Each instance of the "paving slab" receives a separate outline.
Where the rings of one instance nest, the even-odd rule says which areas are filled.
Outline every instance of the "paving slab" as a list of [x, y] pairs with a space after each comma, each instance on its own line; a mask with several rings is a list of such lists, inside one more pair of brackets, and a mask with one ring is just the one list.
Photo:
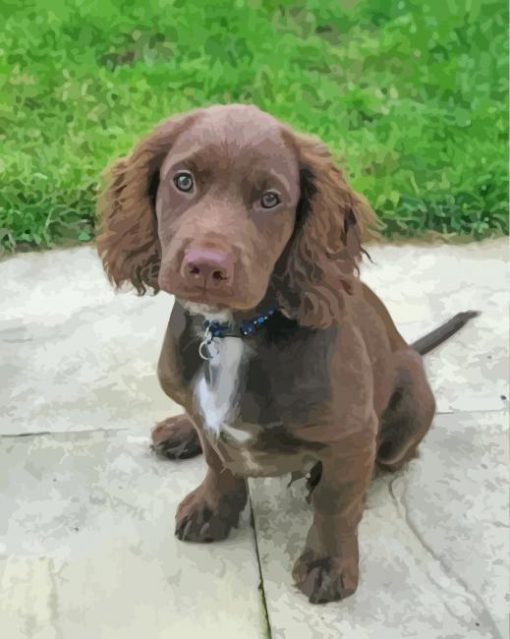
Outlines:
[[[115, 294], [107, 282], [93, 246], [39, 253], [21, 254], [0, 263], [2, 294], [0, 298], [0, 379], [8, 381], [0, 386], [0, 433], [6, 434], [124, 428], [142, 434], [158, 420], [179, 412], [179, 408], [162, 393], [155, 377], [156, 362], [173, 301], [168, 295], [138, 297], [132, 294]], [[404, 336], [412, 340], [460, 310], [473, 307], [482, 310], [482, 315], [436, 352], [427, 356], [426, 364], [430, 372], [440, 412], [459, 410], [498, 410], [508, 403], [507, 365], [508, 357], [508, 272], [501, 266], [508, 247], [503, 239], [465, 246], [374, 246], [369, 250], [375, 263], [363, 265], [363, 277], [386, 302]]]
[[148, 438], [110, 431], [21, 437], [2, 437], [0, 445], [0, 635], [6, 639], [132, 639], [169, 639], [176, 637], [195, 639], [203, 634], [219, 639], [241, 636], [251, 638], [263, 636], [265, 620], [258, 589], [259, 575], [253, 535], [246, 512], [241, 526], [227, 541], [214, 545], [186, 544], [173, 537], [174, 512], [180, 499], [197, 486], [204, 473], [203, 459], [187, 460], [185, 466], [156, 458], [149, 449]]
[[163, 392], [156, 378], [156, 365], [173, 301], [168, 294], [139, 297], [133, 294], [115, 294], [106, 280], [95, 251], [91, 246], [78, 249], [18, 255], [1, 263], [2, 293], [0, 299], [0, 378], [6, 382], [0, 385], [0, 434], [75, 431], [124, 428], [139, 434], [147, 433], [156, 421], [181, 411]]
[[250, 480], [250, 487], [269, 619], [273, 638], [298, 639], [340, 638], [357, 639], [492, 639], [508, 636], [508, 561], [509, 551], [508, 508], [508, 418], [503, 411], [488, 414], [466, 413], [439, 416], [421, 450], [420, 458], [411, 462], [404, 471], [376, 478], [370, 488], [366, 511], [360, 527], [361, 578], [358, 592], [342, 602], [320, 606], [311, 605], [292, 584], [291, 569], [301, 550], [312, 518], [311, 507], [304, 501], [305, 487], [298, 481], [288, 489], [286, 480]]
[[445, 412], [483, 410], [499, 410], [508, 407], [509, 303], [510, 280], [508, 266], [509, 245], [507, 238], [463, 245], [412, 245], [408, 246], [376, 245], [369, 251], [375, 263], [365, 261], [362, 270], [363, 279], [378, 293], [388, 307], [404, 337], [410, 341], [419, 337], [460, 311], [479, 310], [481, 314], [450, 340], [425, 357], [425, 362], [436, 398], [438, 411]]

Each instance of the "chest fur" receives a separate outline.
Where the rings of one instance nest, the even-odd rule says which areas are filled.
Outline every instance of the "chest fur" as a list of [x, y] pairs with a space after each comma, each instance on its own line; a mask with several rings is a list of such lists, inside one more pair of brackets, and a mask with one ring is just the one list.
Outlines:
[[295, 472], [310, 465], [313, 461], [305, 451], [301, 451], [280, 420], [270, 422], [265, 419], [268, 413], [262, 409], [261, 398], [253, 395], [247, 387], [253, 371], [253, 354], [244, 341], [234, 338], [223, 338], [219, 343], [216, 355], [203, 366], [196, 377], [194, 385], [194, 402], [205, 435], [222, 460], [223, 464], [236, 474], [256, 476], [279, 475], [286, 472]]
[[221, 432], [236, 423], [239, 419], [241, 393], [244, 389], [244, 372], [249, 354], [245, 344], [241, 339], [233, 337], [226, 337], [217, 342], [214, 355], [201, 369], [196, 378], [194, 386], [194, 400], [197, 411], [201, 417], [204, 430], [210, 435], [219, 436]]
[[282, 366], [278, 359], [271, 357], [266, 360], [265, 353], [251, 349], [249, 344], [242, 340], [234, 338], [224, 338], [218, 342], [216, 355], [199, 369], [193, 383], [194, 408], [200, 419], [202, 429], [213, 445], [224, 444], [239, 452], [244, 451], [291, 454], [300, 447], [293, 434], [295, 430], [309, 423], [316, 405], [325, 405], [330, 395], [326, 369], [315, 362], [306, 366], [297, 360], [293, 365]]
[[236, 474], [255, 476], [269, 476], [299, 471], [314, 461], [314, 445], [302, 442], [297, 434], [300, 428], [309, 424], [317, 412], [317, 406], [326, 406], [331, 395], [326, 349], [306, 348], [304, 343], [285, 344], [285, 349], [276, 344], [245, 340], [233, 337], [216, 340], [213, 358], [199, 365], [192, 380], [194, 412], [204, 434], [226, 467]]

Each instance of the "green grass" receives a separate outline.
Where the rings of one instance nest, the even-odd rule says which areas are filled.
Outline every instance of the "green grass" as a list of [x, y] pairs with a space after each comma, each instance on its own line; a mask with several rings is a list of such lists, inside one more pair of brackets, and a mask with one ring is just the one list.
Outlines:
[[345, 166], [355, 188], [365, 194], [385, 224], [386, 235], [418, 235], [428, 231], [477, 237], [508, 232], [507, 133], [507, 3], [502, 0], [278, 0], [240, 0], [208, 2], [173, 0], [155, 2], [100, 0], [3, 0], [0, 9], [0, 175], [0, 243], [7, 250], [26, 245], [48, 246], [65, 241], [88, 241], [93, 233], [96, 191], [100, 172], [115, 157], [124, 153], [157, 122], [172, 113], [213, 103], [252, 102], [299, 129], [322, 136]]

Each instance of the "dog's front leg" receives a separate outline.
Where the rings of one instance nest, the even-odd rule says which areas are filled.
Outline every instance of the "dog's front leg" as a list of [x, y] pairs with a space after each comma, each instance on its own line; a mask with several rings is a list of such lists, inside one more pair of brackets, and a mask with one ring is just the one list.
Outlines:
[[322, 457], [322, 476], [312, 495], [312, 502], [314, 509], [314, 519], [308, 534], [304, 550], [294, 566], [293, 575], [300, 590], [307, 595], [311, 603], [323, 603], [347, 597], [356, 590], [358, 583], [358, 551], [357, 528], [363, 512], [366, 492], [372, 476], [375, 457], [375, 441], [369, 441], [346, 454], [346, 447], [341, 443], [329, 447], [327, 454]]
[[247, 499], [247, 489], [245, 479], [236, 476], [224, 467], [217, 453], [200, 433], [201, 444], [208, 467], [206, 477], [198, 487], [184, 498], [177, 509], [175, 534], [180, 540], [199, 542], [207, 542], [220, 540], [227, 537], [232, 527], [237, 527], [240, 514], [245, 506]]

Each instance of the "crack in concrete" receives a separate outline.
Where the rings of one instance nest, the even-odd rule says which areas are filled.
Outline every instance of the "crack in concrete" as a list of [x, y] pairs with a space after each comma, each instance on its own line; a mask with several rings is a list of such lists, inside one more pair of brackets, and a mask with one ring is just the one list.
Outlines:
[[256, 556], [260, 580], [259, 584], [259, 588], [264, 617], [263, 623], [264, 627], [263, 630], [265, 639], [272, 639], [272, 634], [267, 603], [266, 593], [265, 591], [263, 574], [257, 534], [257, 529], [255, 521], [255, 514], [248, 486], [248, 502], [250, 510], [250, 522], [253, 533]]
[[465, 409], [456, 409], [448, 411], [438, 411], [435, 413], [435, 417], [442, 415], [446, 416], [450, 415], [467, 414], [479, 414], [506, 413], [508, 409], [506, 403], [502, 403], [504, 404], [499, 408], [475, 409], [463, 410]]
[[[120, 428], [96, 428], [73, 430], [64, 431], [60, 430], [56, 431], [36, 431], [17, 433], [0, 433], [0, 438], [8, 438], [35, 437], [47, 435], [69, 435], [93, 433], [104, 432], [109, 432], [116, 433], [130, 430], [127, 428], [124, 427]], [[443, 412], [439, 412], [435, 415], [450, 415], [462, 413], [469, 413], [471, 414], [482, 413], [480, 414], [507, 412], [506, 406], [500, 409], [478, 410]]]
[[[422, 537], [416, 526], [410, 517], [408, 509], [405, 502], [408, 486], [404, 482], [404, 491], [402, 499], [398, 499], [393, 489], [393, 484], [402, 477], [398, 474], [388, 482], [388, 489], [396, 510], [400, 518], [404, 521], [414, 537], [425, 551], [429, 555], [438, 563], [443, 573], [447, 578], [456, 583], [459, 588], [464, 591], [467, 603], [472, 612], [474, 617], [480, 619], [481, 623], [486, 622], [493, 634], [494, 639], [503, 639], [490, 612], [489, 612], [480, 596], [469, 588], [468, 584], [448, 566], [444, 560]], [[467, 628], [465, 621], [456, 613], [450, 608], [445, 600], [443, 604], [453, 617], [465, 628]], [[427, 570], [427, 576], [439, 589], [444, 590], [444, 588], [434, 580]], [[477, 605], [473, 607], [473, 602], [469, 600], [473, 598]]]
[[128, 431], [128, 428], [92, 428], [88, 429], [67, 431], [39, 431], [23, 433], [14, 433], [0, 434], [0, 439], [10, 439], [32, 437], [37, 437], [49, 435], [50, 436], [69, 436], [98, 433], [118, 433]]
[[57, 639], [64, 639], [64, 635], [59, 620], [59, 612], [58, 589], [57, 579], [58, 575], [55, 571], [54, 560], [52, 559], [49, 563], [49, 570], [51, 586], [51, 593], [49, 602], [51, 614], [51, 624], [55, 631]]

